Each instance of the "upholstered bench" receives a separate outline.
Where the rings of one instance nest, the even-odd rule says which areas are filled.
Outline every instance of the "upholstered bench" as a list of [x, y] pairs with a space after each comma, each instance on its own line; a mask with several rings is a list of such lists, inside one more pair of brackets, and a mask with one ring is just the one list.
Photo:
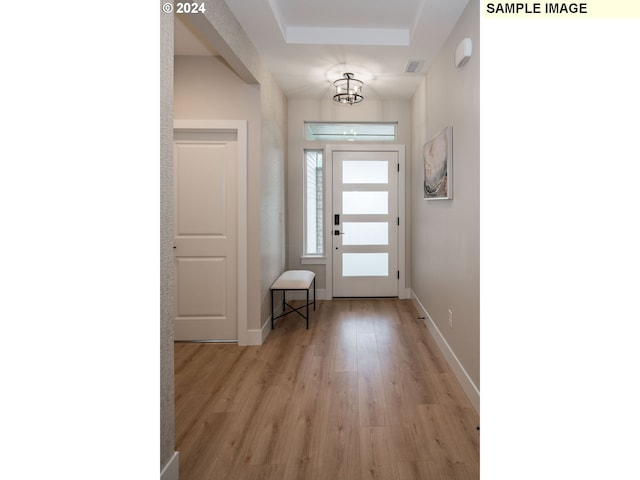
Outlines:
[[[309, 305], [313, 305], [314, 312], [315, 310], [316, 293], [315, 288], [315, 273], [307, 270], [289, 270], [281, 274], [271, 286], [271, 325], [273, 330], [275, 320], [291, 313], [295, 312], [306, 319], [306, 327], [308, 330], [309, 324]], [[295, 291], [306, 290], [306, 304], [296, 308], [286, 302], [286, 291]], [[278, 316], [274, 317], [274, 291], [282, 291], [283, 312]], [[309, 302], [309, 291], [313, 286], [313, 301]], [[306, 315], [302, 314], [300, 310], [306, 307]], [[286, 310], [287, 305], [291, 310]]]

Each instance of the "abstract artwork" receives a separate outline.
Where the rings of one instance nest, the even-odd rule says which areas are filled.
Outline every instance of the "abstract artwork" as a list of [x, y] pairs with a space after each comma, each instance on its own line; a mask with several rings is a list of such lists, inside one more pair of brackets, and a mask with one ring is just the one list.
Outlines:
[[451, 183], [452, 175], [452, 126], [446, 127], [425, 144], [423, 149], [424, 171], [424, 199], [430, 200], [435, 199], [452, 199], [452, 187]]

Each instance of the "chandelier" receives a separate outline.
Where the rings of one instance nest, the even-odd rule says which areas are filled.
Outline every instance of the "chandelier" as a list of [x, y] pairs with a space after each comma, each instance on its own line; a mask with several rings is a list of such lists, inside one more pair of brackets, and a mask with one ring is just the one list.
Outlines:
[[363, 82], [355, 78], [353, 73], [344, 73], [342, 78], [334, 81], [333, 84], [335, 89], [335, 93], [333, 97], [334, 101], [339, 103], [352, 105], [361, 102], [364, 98], [362, 95]]

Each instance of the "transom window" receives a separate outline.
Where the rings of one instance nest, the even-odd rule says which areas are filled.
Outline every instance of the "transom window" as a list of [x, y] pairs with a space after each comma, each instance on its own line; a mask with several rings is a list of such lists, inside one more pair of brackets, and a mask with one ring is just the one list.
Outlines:
[[305, 122], [305, 137], [307, 141], [316, 141], [331, 142], [340, 141], [363, 142], [392, 142], [397, 140], [397, 123], [339, 123], [317, 122]]

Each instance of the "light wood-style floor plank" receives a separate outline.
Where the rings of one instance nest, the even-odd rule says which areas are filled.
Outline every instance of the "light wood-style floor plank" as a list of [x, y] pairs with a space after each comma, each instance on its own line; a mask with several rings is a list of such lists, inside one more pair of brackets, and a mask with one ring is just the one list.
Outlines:
[[391, 436], [387, 427], [360, 427], [360, 451], [361, 465], [359, 478], [362, 480], [397, 480], [398, 478], [396, 458], [392, 454]]
[[409, 301], [393, 299], [337, 299], [332, 301], [319, 301], [307, 331], [304, 320], [293, 315], [280, 319], [263, 346], [255, 347], [199, 343], [175, 343], [176, 422], [176, 447], [180, 454], [180, 480], [251, 479], [298, 480], [411, 479], [474, 480], [479, 478], [479, 420], [441, 353]]

